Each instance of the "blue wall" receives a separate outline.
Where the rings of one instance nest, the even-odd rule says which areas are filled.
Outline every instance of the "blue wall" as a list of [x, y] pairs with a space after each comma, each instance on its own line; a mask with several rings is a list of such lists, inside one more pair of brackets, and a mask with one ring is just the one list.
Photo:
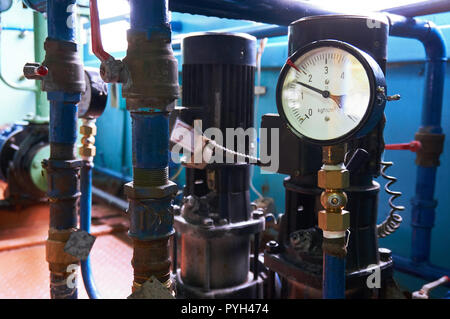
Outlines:
[[[400, 101], [388, 103], [386, 110], [387, 122], [385, 132], [386, 143], [408, 142], [414, 139], [414, 135], [419, 126], [423, 98], [424, 78], [424, 49], [418, 41], [398, 38], [389, 38], [387, 81], [390, 94], [399, 93], [402, 97]], [[410, 200], [414, 196], [415, 186], [415, 153], [403, 151], [387, 151], [384, 155], [384, 159], [396, 163], [386, 173], [397, 177], [398, 181], [392, 188], [403, 192], [403, 196], [397, 199], [397, 203], [407, 207], [402, 214], [404, 220], [400, 229], [389, 237], [380, 241], [380, 245], [392, 249], [395, 254], [409, 257], [411, 233], [410, 219], [411, 207]], [[104, 115], [98, 122], [99, 131], [97, 139], [98, 153], [95, 164], [123, 172], [130, 173], [131, 158], [130, 135], [123, 137], [125, 124], [130, 119], [122, 104], [120, 108], [108, 108]], [[449, 188], [450, 166], [450, 138], [447, 137], [437, 179], [436, 196], [439, 202], [436, 214], [436, 225], [433, 231], [431, 262], [442, 267], [450, 268], [450, 256], [447, 245], [450, 240], [448, 229], [450, 225], [450, 215], [448, 211], [450, 204]], [[275, 87], [280, 69], [287, 55], [286, 37], [270, 39], [262, 58], [262, 86], [267, 86], [267, 94], [260, 98], [257, 115], [258, 119], [265, 113], [276, 113], [275, 96]], [[176, 21], [178, 31], [184, 33], [205, 30], [222, 29], [251, 23], [245, 22], [173, 13], [173, 20]], [[285, 176], [260, 174], [260, 168], [255, 168], [254, 184], [264, 195], [275, 198], [278, 213], [284, 211], [284, 190], [281, 183]], [[442, 125], [446, 135], [450, 133], [450, 67], [448, 67], [445, 85], [444, 106]], [[401, 285], [411, 290], [418, 290], [423, 283], [422, 281], [399, 273], [397, 277]], [[379, 212], [379, 223], [385, 218], [389, 211], [388, 196], [382, 191], [380, 195]], [[438, 25], [444, 26], [450, 19], [450, 13], [423, 18], [434, 21]], [[443, 28], [449, 46], [448, 51], [450, 53], [450, 28]], [[98, 65], [97, 61], [91, 56], [87, 56], [87, 64]], [[125, 52], [116, 52], [117, 57], [125, 56]], [[385, 184], [385, 180], [379, 179], [381, 186]], [[175, 53], [180, 59], [180, 52]], [[257, 197], [252, 193], [252, 200]], [[122, 151], [126, 150], [125, 157]]]

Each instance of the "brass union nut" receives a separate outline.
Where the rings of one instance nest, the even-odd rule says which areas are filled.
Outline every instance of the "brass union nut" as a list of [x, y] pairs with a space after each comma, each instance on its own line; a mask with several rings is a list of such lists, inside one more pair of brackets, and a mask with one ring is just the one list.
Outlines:
[[96, 147], [94, 146], [82, 146], [79, 148], [79, 152], [80, 156], [89, 157], [94, 157], [96, 153]]
[[349, 173], [346, 169], [340, 170], [325, 170], [321, 169], [318, 173], [318, 186], [323, 189], [343, 189], [348, 188], [350, 184], [349, 179]]
[[93, 126], [87, 125], [82, 125], [80, 128], [80, 134], [83, 135], [96, 135], [97, 131], [97, 128], [94, 124]]
[[346, 231], [350, 226], [350, 213], [344, 210], [340, 213], [330, 213], [323, 210], [318, 213], [318, 226], [324, 231]]

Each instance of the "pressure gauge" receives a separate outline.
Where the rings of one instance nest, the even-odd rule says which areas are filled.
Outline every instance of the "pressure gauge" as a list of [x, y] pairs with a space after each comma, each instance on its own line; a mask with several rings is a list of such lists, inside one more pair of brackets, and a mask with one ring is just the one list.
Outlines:
[[360, 137], [370, 132], [381, 119], [386, 101], [385, 94], [385, 79], [382, 70], [372, 57], [355, 47], [342, 41], [330, 40], [321, 40], [307, 45], [294, 53], [287, 61], [280, 74], [277, 86], [277, 105], [279, 113], [286, 122], [288, 127], [295, 135], [312, 143], [322, 145], [331, 145], [343, 142], [351, 138]]

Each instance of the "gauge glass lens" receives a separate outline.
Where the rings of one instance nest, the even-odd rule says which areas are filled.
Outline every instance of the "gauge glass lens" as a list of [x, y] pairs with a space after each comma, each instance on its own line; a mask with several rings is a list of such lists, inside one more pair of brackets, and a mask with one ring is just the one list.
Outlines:
[[364, 67], [356, 57], [347, 51], [336, 47], [328, 46], [323, 46], [307, 52], [291, 63], [284, 80], [281, 93], [281, 101], [285, 116], [292, 128], [302, 135], [312, 139], [325, 141], [335, 139], [347, 134], [360, 124], [369, 108], [370, 98], [370, 87], [369, 78]]

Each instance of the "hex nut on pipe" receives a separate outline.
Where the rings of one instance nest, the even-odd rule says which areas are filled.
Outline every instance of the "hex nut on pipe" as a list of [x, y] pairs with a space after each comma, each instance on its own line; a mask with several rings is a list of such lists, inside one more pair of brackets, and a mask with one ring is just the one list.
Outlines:
[[318, 226], [324, 231], [346, 231], [350, 226], [350, 213], [344, 209], [341, 213], [331, 213], [323, 210], [318, 213]]
[[164, 198], [170, 196], [172, 196], [177, 193], [178, 189], [177, 184], [171, 181], [167, 181], [169, 182], [165, 185], [159, 186], [141, 187], [143, 186], [138, 187], [134, 187], [133, 181], [125, 184], [124, 190], [126, 195], [130, 198], [137, 199], [155, 199]]
[[321, 169], [318, 173], [318, 186], [323, 189], [343, 189], [348, 188], [350, 184], [349, 177], [349, 173], [346, 169], [340, 170], [327, 170]]

